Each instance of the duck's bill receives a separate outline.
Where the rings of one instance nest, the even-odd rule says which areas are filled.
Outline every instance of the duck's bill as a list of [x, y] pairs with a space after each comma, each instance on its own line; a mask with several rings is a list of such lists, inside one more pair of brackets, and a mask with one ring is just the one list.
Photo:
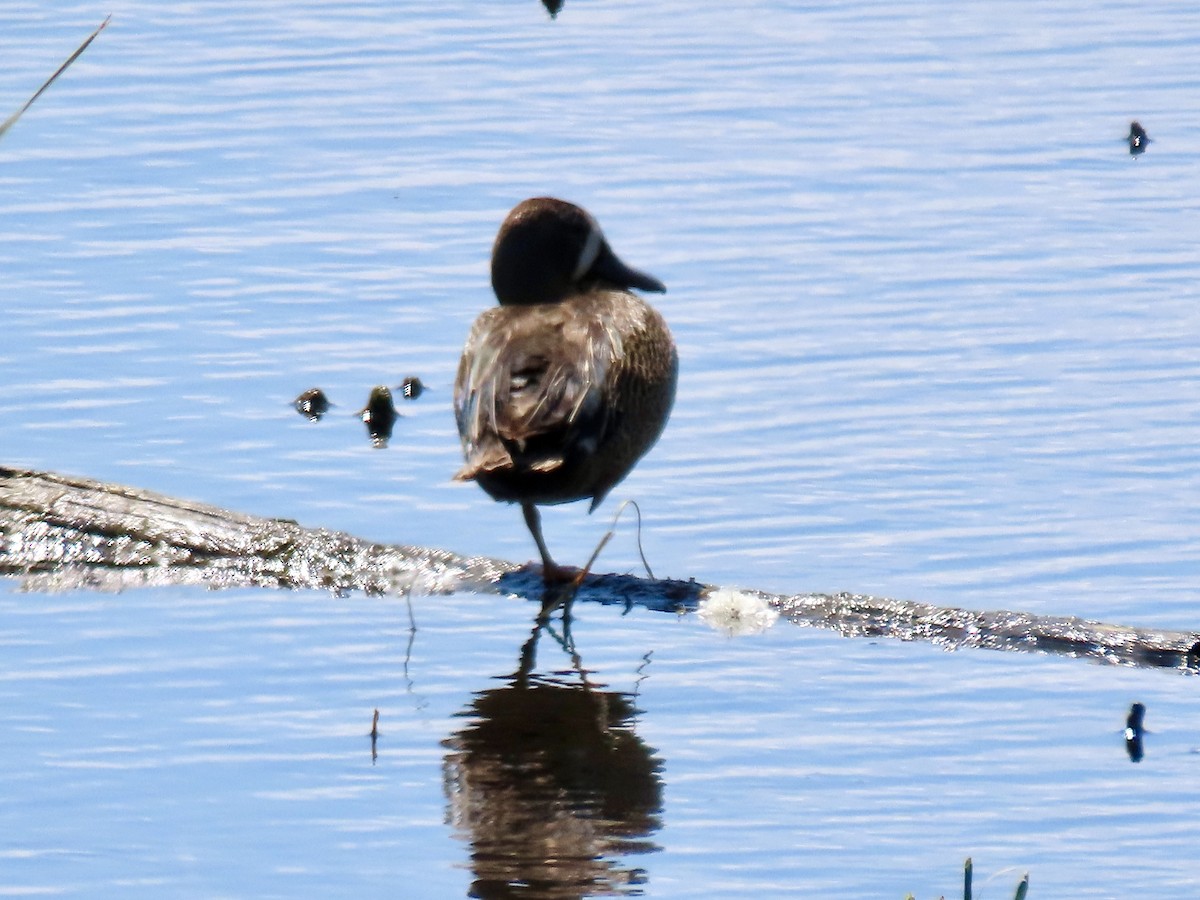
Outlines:
[[615, 255], [605, 243], [590, 271], [592, 275], [622, 288], [633, 288], [650, 292], [663, 293], [667, 289], [662, 282], [650, 275], [628, 266]]

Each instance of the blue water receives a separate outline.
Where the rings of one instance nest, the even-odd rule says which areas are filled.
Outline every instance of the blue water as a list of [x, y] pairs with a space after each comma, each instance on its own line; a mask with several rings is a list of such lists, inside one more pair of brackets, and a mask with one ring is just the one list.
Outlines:
[[[761, 5], [568, 1], [554, 22], [536, 0], [466, 8], [366, 2], [332, 7], [302, 2], [24, 6], [0, 9], [0, 118], [19, 105], [110, 10], [112, 25], [0, 142], [0, 463], [87, 475], [372, 538], [524, 560], [534, 555], [517, 513], [450, 479], [460, 457], [449, 404], [454, 370], [469, 321], [491, 302], [486, 256], [503, 213], [524, 196], [554, 193], [590, 208], [623, 258], [661, 278], [683, 368], [675, 412], [659, 445], [612, 495], [640, 501], [646, 553], [657, 574], [781, 591], [855, 591], [978, 609], [1000, 608], [1194, 630], [1200, 549], [1200, 255], [1196, 248], [1200, 13], [1178, 3]], [[404, 599], [154, 589], [117, 596], [31, 594], [0, 588], [0, 883], [8, 893], [463, 897], [475, 875], [446, 771], [475, 698], [515, 671], [536, 609], [515, 599], [415, 597], [412, 654]], [[607, 608], [578, 610], [573, 639], [588, 678], [641, 710], [616, 728], [660, 767], [661, 803], [651, 854], [608, 853], [622, 870], [643, 869], [647, 896], [953, 896], [968, 854], [987, 896], [1008, 896], [1026, 870], [1034, 897], [1187, 896], [1200, 892], [1193, 866], [1199, 713], [1191, 679], [1031, 656], [945, 652], [922, 645], [848, 640], [782, 623], [760, 637], [726, 638], [697, 619]], [[388, 450], [374, 450], [355, 416], [373, 386], [417, 374], [431, 391], [409, 404]], [[546, 511], [546, 536], [559, 559], [586, 559], [617, 504], [591, 515], [575, 505]], [[1119, 732], [1130, 702], [1147, 704], [1147, 758], [1130, 763]], [[320, 424], [303, 421], [288, 402], [317, 385], [338, 405]], [[638, 570], [633, 529], [624, 524], [599, 567]], [[538, 670], [583, 683], [569, 656], [543, 635]], [[1144, 156], [1131, 159], [1122, 138], [1136, 117], [1155, 139]], [[373, 766], [367, 734], [376, 707], [383, 732]]]

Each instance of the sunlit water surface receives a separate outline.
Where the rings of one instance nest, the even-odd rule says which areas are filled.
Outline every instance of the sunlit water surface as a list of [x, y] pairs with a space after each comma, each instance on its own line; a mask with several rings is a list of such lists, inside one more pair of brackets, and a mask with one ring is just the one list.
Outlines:
[[[640, 501], [646, 552], [657, 574], [783, 591], [848, 590], [978, 609], [1002, 608], [1180, 629], [1196, 628], [1200, 538], [1200, 253], [1197, 249], [1200, 13], [1183, 4], [720, 4], [569, 1], [554, 22], [536, 0], [473, 6], [281, 3], [11, 4], [0, 11], [0, 117], [17, 107], [110, 10], [113, 24], [0, 143], [0, 463], [88, 475], [382, 540], [527, 560], [533, 552], [517, 513], [450, 479], [460, 457], [449, 404], [454, 370], [469, 321], [491, 302], [486, 254], [503, 213], [526, 195], [564, 195], [595, 212], [618, 253], [668, 284], [661, 307], [681, 347], [680, 395], [665, 437], [612, 496]], [[606, 608], [577, 609], [573, 656], [545, 633], [528, 680], [519, 672], [535, 609], [518, 599], [413, 598], [414, 637], [404, 599], [154, 589], [117, 596], [23, 594], [6, 583], [0, 604], [0, 891], [17, 894], [505, 897], [503, 855], [544, 860], [521, 896], [574, 896], [601, 889], [665, 897], [954, 895], [963, 857], [974, 856], [978, 896], [1006, 896], [1029, 870], [1034, 898], [1197, 895], [1200, 715], [1191, 678], [1056, 660], [861, 641], [780, 625], [762, 636], [727, 638], [695, 618]], [[417, 374], [431, 390], [407, 403], [388, 450], [374, 450], [354, 415], [372, 387]], [[546, 535], [560, 559], [586, 559], [616, 504], [589, 518], [581, 505], [546, 511]], [[1120, 734], [1130, 702], [1147, 704], [1146, 759], [1130, 763]], [[303, 421], [288, 402], [318, 385], [338, 404], [321, 423]], [[600, 568], [637, 569], [633, 528], [623, 524]], [[1155, 141], [1132, 159], [1121, 138], [1137, 117]], [[540, 709], [563, 727], [526, 734], [519, 725]], [[508, 756], [483, 749], [517, 730]], [[374, 708], [381, 714], [375, 761], [368, 735]], [[587, 754], [608, 746], [614, 769]]]

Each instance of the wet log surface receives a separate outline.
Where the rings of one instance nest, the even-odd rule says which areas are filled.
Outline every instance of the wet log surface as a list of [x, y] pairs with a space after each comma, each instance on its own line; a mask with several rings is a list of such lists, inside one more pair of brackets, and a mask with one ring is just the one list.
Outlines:
[[[386, 595], [473, 592], [516, 594], [542, 603], [546, 599], [538, 570], [504, 561], [421, 547], [380, 545], [340, 532], [304, 527], [293, 521], [258, 517], [124, 486], [75, 477], [0, 467], [0, 575], [18, 579], [22, 590], [34, 593], [85, 590], [116, 592], [147, 586], [259, 587]], [[782, 595], [726, 590], [692, 581], [660, 580], [624, 575], [592, 575], [580, 587], [573, 602], [598, 602], [679, 614], [699, 609], [709, 622], [732, 633], [758, 630], [779, 617], [795, 624], [834, 630], [848, 637], [882, 637], [927, 641], [948, 649], [971, 648], [1048, 653], [1117, 664], [1195, 672], [1200, 662], [1200, 633], [1123, 627], [1070, 617], [1051, 617], [1004, 611], [974, 611], [849, 593]]]

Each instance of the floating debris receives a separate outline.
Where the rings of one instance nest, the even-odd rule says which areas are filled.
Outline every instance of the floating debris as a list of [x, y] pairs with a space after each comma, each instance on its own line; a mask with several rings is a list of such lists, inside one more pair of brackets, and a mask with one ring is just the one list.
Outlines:
[[398, 389], [406, 400], [416, 400], [425, 392], [426, 387], [418, 376], [409, 376], [404, 378]]
[[367, 427], [373, 446], [379, 449], [386, 448], [394, 427], [398, 414], [394, 406], [391, 391], [385, 386], [376, 386], [371, 392], [366, 406], [358, 414]]
[[1129, 135], [1127, 139], [1129, 144], [1129, 153], [1134, 156], [1138, 156], [1145, 152], [1147, 146], [1151, 141], [1144, 128], [1136, 120], [1131, 122]]
[[311, 421], [319, 421], [332, 405], [324, 392], [318, 388], [312, 388], [300, 394], [293, 402], [295, 409]]
[[779, 612], [768, 603], [761, 595], [729, 589], [719, 589], [712, 592], [700, 602], [698, 613], [701, 620], [731, 637], [762, 633], [775, 624], [779, 617]]
[[1128, 715], [1124, 735], [1127, 753], [1132, 762], [1140, 762], [1144, 755], [1143, 739], [1144, 731], [1143, 725], [1145, 712], [1145, 705], [1139, 702], [1133, 704]]

